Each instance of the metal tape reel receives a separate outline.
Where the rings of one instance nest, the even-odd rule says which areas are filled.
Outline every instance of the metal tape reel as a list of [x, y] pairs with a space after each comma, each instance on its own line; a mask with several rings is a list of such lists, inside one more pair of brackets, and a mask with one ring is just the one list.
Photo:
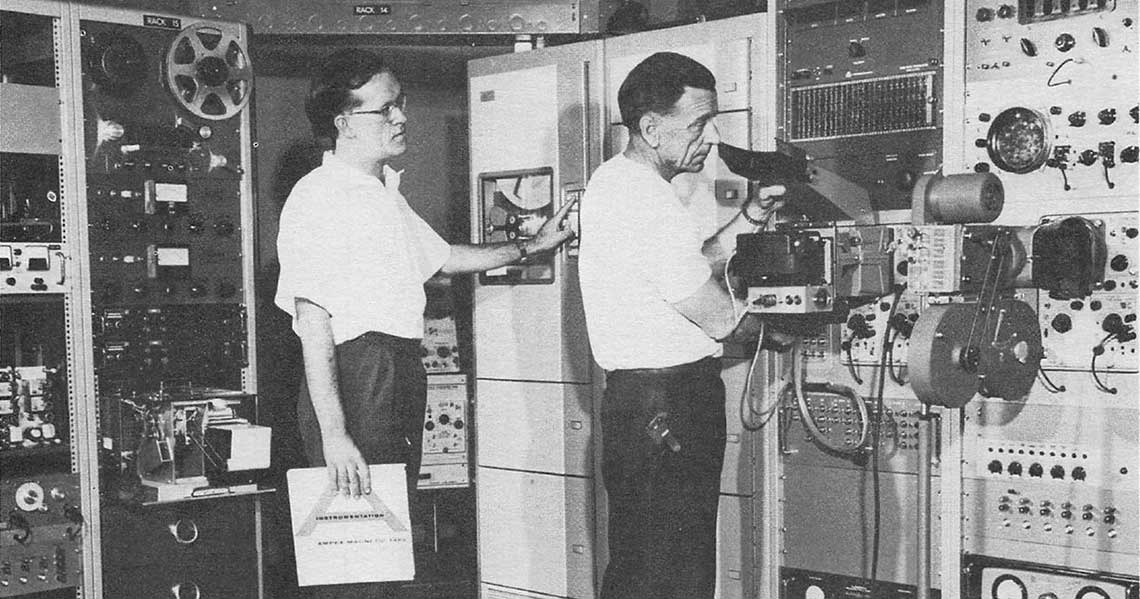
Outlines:
[[924, 403], [952, 408], [961, 408], [979, 391], [987, 397], [1000, 397], [1007, 400], [1021, 400], [1027, 395], [1034, 382], [1043, 351], [1036, 313], [1027, 303], [1013, 299], [1001, 299], [985, 310], [979, 310], [978, 303], [959, 303], [932, 305], [925, 309], [916, 323], [911, 337], [908, 364], [912, 387], [918, 399]]
[[207, 24], [196, 24], [183, 29], [173, 41], [168, 49], [164, 66], [165, 81], [171, 93], [183, 107], [198, 116], [212, 120], [221, 120], [229, 118], [240, 112], [249, 102], [253, 89], [253, 72], [248, 53], [232, 32]]
[[908, 366], [912, 387], [918, 399], [924, 403], [954, 408], [962, 407], [976, 394], [978, 385], [977, 371], [971, 372], [961, 365], [971, 359], [964, 354], [969, 350], [966, 342], [977, 305], [973, 303], [953, 303], [928, 306], [921, 314], [913, 329], [908, 354]]
[[998, 397], [1008, 400], [1019, 400], [1026, 397], [1035, 381], [1040, 362], [1044, 354], [1037, 314], [1027, 303], [1013, 299], [1002, 299], [995, 304], [996, 314], [986, 332], [986, 343], [982, 345], [981, 358], [982, 377], [980, 392], [987, 397]]

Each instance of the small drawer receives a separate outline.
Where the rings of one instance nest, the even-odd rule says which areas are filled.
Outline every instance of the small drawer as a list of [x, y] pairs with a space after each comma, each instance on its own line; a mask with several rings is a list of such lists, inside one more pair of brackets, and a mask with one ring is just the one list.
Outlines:
[[243, 498], [180, 503], [167, 506], [126, 506], [116, 505], [105, 507], [102, 513], [102, 529], [104, 562], [116, 568], [159, 563], [167, 564], [196, 559], [200, 556], [229, 556], [247, 554], [256, 555], [254, 513], [254, 505], [251, 499]]
[[216, 559], [206, 563], [196, 562], [182, 563], [160, 567], [149, 566], [104, 570], [104, 596], [119, 599], [257, 599], [259, 595], [256, 560]]

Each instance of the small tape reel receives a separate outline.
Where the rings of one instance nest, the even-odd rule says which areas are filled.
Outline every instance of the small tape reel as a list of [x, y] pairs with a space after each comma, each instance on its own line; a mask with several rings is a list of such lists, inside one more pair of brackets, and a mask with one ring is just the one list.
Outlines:
[[173, 41], [168, 49], [164, 66], [165, 79], [169, 90], [183, 107], [198, 116], [213, 120], [224, 120], [240, 112], [249, 102], [253, 89], [253, 72], [248, 53], [231, 32], [209, 24], [196, 24], [183, 29]]

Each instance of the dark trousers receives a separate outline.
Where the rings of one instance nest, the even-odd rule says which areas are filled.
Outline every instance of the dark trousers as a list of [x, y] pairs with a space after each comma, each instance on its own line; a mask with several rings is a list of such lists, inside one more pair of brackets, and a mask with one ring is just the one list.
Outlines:
[[[341, 403], [348, 432], [368, 464], [406, 463], [408, 489], [413, 518], [416, 485], [421, 458], [421, 447], [426, 399], [426, 377], [420, 356], [420, 340], [400, 338], [376, 332], [371, 332], [336, 346], [336, 355]], [[321, 434], [306, 382], [302, 381], [297, 408], [300, 431], [310, 466], [325, 466]], [[395, 597], [400, 583], [374, 583], [307, 587], [310, 596], [323, 599], [376, 598]]]
[[[717, 512], [726, 433], [725, 395], [718, 359], [707, 358], [694, 363], [662, 369], [620, 370], [607, 373], [602, 412], [603, 440], [603, 481], [607, 492], [609, 560], [604, 576], [600, 599], [711, 599], [715, 591]], [[667, 413], [663, 423], [680, 446], [677, 452], [647, 432], [647, 424], [658, 414]]]

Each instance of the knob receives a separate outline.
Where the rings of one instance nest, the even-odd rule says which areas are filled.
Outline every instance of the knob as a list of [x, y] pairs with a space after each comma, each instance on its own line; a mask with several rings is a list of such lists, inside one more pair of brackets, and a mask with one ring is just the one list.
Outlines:
[[983, 7], [978, 10], [976, 14], [976, 20], [980, 22], [988, 22], [994, 19], [994, 13], [993, 9], [987, 7]]
[[1063, 467], [1059, 465], [1056, 465], [1051, 468], [1050, 473], [1051, 477], [1055, 479], [1061, 479], [1064, 477], [1065, 471]]
[[1021, 514], [1026, 514], [1030, 513], [1031, 509], [1030, 507], [1026, 506], [1020, 506], [1017, 511]]
[[1021, 38], [1020, 43], [1020, 47], [1022, 52], [1027, 56], [1033, 57], [1037, 55], [1037, 49], [1035, 43], [1027, 38]]
[[1089, 149], [1081, 152], [1078, 158], [1078, 162], [1087, 166], [1095, 164], [1099, 155], [1095, 150]]
[[74, 524], [84, 524], [84, 517], [79, 507], [72, 505], [67, 505], [64, 510], [64, 515], [68, 520]]
[[1054, 45], [1057, 50], [1061, 52], [1069, 52], [1076, 44], [1075, 38], [1071, 34], [1063, 33], [1056, 38]]
[[1106, 30], [1101, 27], [1094, 27], [1092, 32], [1093, 34], [1093, 40], [1096, 45], [1100, 47], [1107, 47], [1109, 43], [1109, 36]]
[[1003, 19], [1010, 18], [1015, 15], [1016, 9], [1011, 5], [1005, 4], [1000, 6], [997, 12], [997, 16]]
[[435, 423], [431, 421], [427, 421], [424, 426], [425, 430], [430, 431], [434, 430], [435, 426]]
[[1129, 146], [1121, 150], [1120, 155], [1120, 161], [1124, 163], [1132, 163], [1137, 162], [1140, 157], [1140, 147], [1133, 145], [1135, 146]]
[[1103, 517], [1103, 522], [1110, 525], [1115, 523], [1116, 522], [1116, 518], [1114, 514], [1108, 514]]
[[1071, 472], [1071, 477], [1075, 480], [1085, 480], [1086, 476], [1086, 470], [1082, 467], [1078, 466], [1073, 468]]
[[1039, 509], [1039, 514], [1042, 516], [1048, 517], [1052, 514], [1052, 510], [1047, 507], [1043, 507]]
[[1109, 125], [1114, 123], [1117, 118], [1117, 112], [1115, 108], [1106, 108], [1098, 112], [1098, 119], [1101, 125]]
[[1001, 462], [997, 460], [993, 460], [988, 464], [987, 468], [990, 473], [996, 474], [1001, 473], [1003, 468]]
[[1038, 463], [1033, 463], [1029, 468], [1028, 472], [1031, 477], [1041, 477], [1043, 473], [1043, 467]]
[[1087, 521], [1091, 520], [1095, 517], [1091, 511], [1087, 511], [1082, 513], [1082, 519]]
[[451, 420], [449, 415], [447, 414], [441, 414], [438, 418], [439, 423], [442, 425], [447, 425]]
[[1072, 320], [1070, 316], [1066, 314], [1058, 314], [1051, 320], [1051, 325], [1054, 330], [1059, 333], [1065, 333], [1072, 329]]
[[1022, 465], [1018, 462], [1011, 462], [1007, 468], [1008, 473], [1012, 475], [1019, 476], [1021, 475], [1023, 470]]
[[1122, 254], [1118, 254], [1111, 259], [1110, 264], [1111, 269], [1118, 272], [1126, 270], [1129, 265], [1128, 257]]
[[830, 295], [826, 289], [821, 288], [814, 294], [813, 303], [820, 308], [824, 308], [830, 304]]
[[1064, 519], [1070, 519], [1072, 518], [1072, 514], [1071, 510], [1066, 509], [1061, 511], [1060, 516]]
[[1080, 127], [1086, 124], [1087, 114], [1083, 111], [1075, 111], [1068, 116], [1068, 120], [1070, 125], [1074, 127]]

